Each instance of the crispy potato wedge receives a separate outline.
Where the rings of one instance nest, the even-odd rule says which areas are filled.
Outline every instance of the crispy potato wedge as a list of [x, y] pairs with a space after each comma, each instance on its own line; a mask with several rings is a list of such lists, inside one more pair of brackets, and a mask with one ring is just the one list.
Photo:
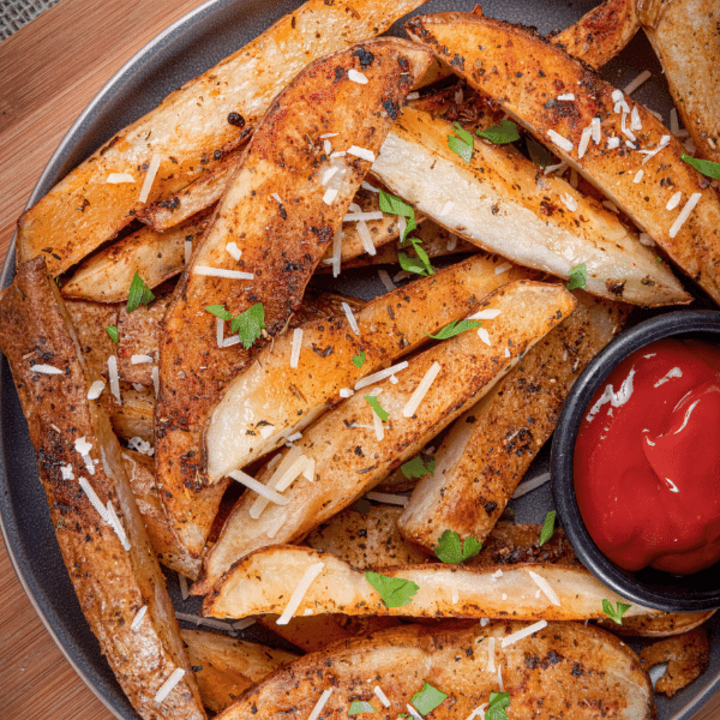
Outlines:
[[[206, 597], [203, 606], [203, 615], [223, 619], [284, 612], [292, 592], [310, 569], [319, 571], [293, 615], [302, 616], [308, 611], [315, 613], [343, 613], [349, 615], [365, 615], [370, 613], [402, 617], [455, 618], [512, 618], [518, 620], [581, 620], [605, 617], [602, 608], [602, 599], [623, 602], [623, 598], [602, 584], [583, 566], [543, 564], [528, 564], [468, 567], [442, 564], [429, 564], [373, 568], [385, 576], [407, 580], [419, 587], [408, 604], [398, 607], [387, 607], [379, 594], [366, 578], [367, 574], [330, 554], [295, 545], [278, 545], [258, 550], [236, 562]], [[652, 613], [650, 609], [634, 604], [626, 612], [627, 617]], [[547, 587], [550, 596], [535, 582], [532, 573]]]
[[[218, 541], [205, 556], [203, 580], [193, 586], [193, 593], [206, 594], [235, 560], [270, 542], [281, 543], [298, 539], [379, 483], [387, 474], [421, 449], [426, 442], [481, 396], [518, 361], [519, 357], [575, 308], [575, 299], [563, 287], [528, 281], [518, 281], [495, 291], [482, 303], [482, 307], [500, 310], [500, 315], [488, 344], [474, 330], [462, 333], [415, 356], [407, 368], [398, 373], [396, 385], [389, 377], [346, 400], [311, 426], [289, 451], [284, 452], [276, 470], [273, 464], [267, 464], [257, 480], [274, 489], [277, 483], [302, 456], [315, 463], [310, 478], [297, 477], [284, 494], [288, 504], [257, 507], [255, 491], [242, 496], [225, 525]], [[381, 408], [390, 415], [388, 425], [381, 425], [366, 397], [382, 392]], [[436, 375], [419, 405], [408, 410], [413, 396], [431, 371]]]
[[186, 254], [186, 245], [202, 234], [209, 222], [209, 211], [198, 215], [166, 232], [158, 232], [146, 226], [92, 255], [84, 261], [62, 288], [63, 297], [76, 298], [106, 303], [126, 302], [133, 277], [136, 271], [151, 289], [182, 272]]
[[452, 232], [486, 250], [499, 253], [513, 262], [567, 278], [575, 266], [585, 262], [587, 269], [587, 292], [611, 299], [649, 306], [688, 302], [690, 298], [668, 268], [657, 261], [655, 255], [609, 211], [594, 199], [582, 195], [561, 178], [542, 174], [538, 167], [515, 150], [478, 139], [469, 165], [449, 148], [448, 139], [454, 132], [453, 124], [407, 107], [393, 131], [389, 134], [372, 168], [372, 173], [395, 193]]
[[219, 713], [232, 703], [246, 690], [255, 684], [261, 682], [280, 666], [296, 659], [296, 654], [258, 644], [235, 639], [217, 633], [182, 629], [181, 636], [196, 677], [203, 704], [215, 713]]
[[[171, 717], [192, 720], [204, 718], [199, 692], [181, 642], [177, 624], [160, 568], [148, 538], [125, 472], [120, 447], [103, 410], [86, 396], [95, 376], [87, 372], [68, 313], [64, 309], [58, 289], [48, 274], [43, 256], [19, 266], [14, 281], [0, 296], [0, 348], [9, 362], [38, 459], [40, 478], [45, 488], [58, 543], [83, 612], [114, 674], [136, 711], [146, 720]], [[155, 701], [156, 693], [177, 669], [183, 671], [180, 679], [164, 700]], [[94, 492], [98, 505], [90, 501], [81, 477]], [[143, 607], [145, 615], [136, 626], [132, 624]]]
[[[624, 324], [628, 308], [578, 292], [578, 305], [573, 314], [524, 356], [521, 363], [476, 404], [457, 420], [435, 454], [436, 463], [434, 472], [420, 479], [397, 525], [404, 537], [431, 552], [445, 530], [454, 530], [464, 539], [471, 536], [483, 542], [503, 512], [513, 493], [536, 455], [552, 434], [567, 393], [588, 362], [608, 343]], [[483, 325], [491, 331], [495, 320], [485, 320]]]
[[101, 396], [101, 402], [109, 417], [114, 432], [121, 438], [127, 440], [137, 437], [154, 445], [154, 415], [155, 399], [152, 390], [146, 389], [139, 390], [122, 384], [121, 389], [122, 404], [118, 405], [106, 390]]
[[666, 671], [656, 682], [655, 691], [671, 697], [678, 691], [690, 684], [709, 668], [710, 656], [710, 646], [707, 628], [702, 626], [686, 633], [662, 640], [645, 647], [640, 653], [641, 665], [648, 671], [652, 666], [662, 663], [667, 663]]
[[581, 60], [594, 69], [599, 69], [617, 55], [630, 42], [641, 26], [635, 10], [635, 0], [607, 0], [600, 5], [587, 13], [576, 23], [550, 38], [553, 43], [561, 47], [569, 54]]
[[[193, 554], [200, 556], [225, 486], [224, 482], [207, 488], [201, 465], [201, 434], [208, 414], [228, 380], [248, 363], [251, 354], [243, 346], [218, 347], [216, 317], [204, 309], [208, 305], [223, 304], [235, 316], [262, 302], [268, 335], [278, 334], [300, 302], [308, 280], [338, 228], [371, 162], [351, 153], [332, 161], [325, 156], [320, 136], [334, 130], [336, 148], [361, 148], [360, 154], [377, 152], [414, 80], [422, 74], [430, 61], [430, 53], [402, 39], [377, 39], [318, 60], [306, 67], [277, 98], [253, 135], [240, 168], [219, 205], [215, 219], [198, 245], [177, 287], [174, 300], [165, 316], [160, 348], [160, 391], [156, 407], [156, 473], [164, 489], [163, 500], [178, 537]], [[324, 174], [337, 159], [338, 188], [323, 187]], [[247, 273], [251, 279], [205, 275], [205, 268]], [[348, 78], [349, 71], [362, 72], [368, 82], [364, 85]], [[242, 255], [238, 261], [226, 247], [231, 240]]]
[[607, 619], [597, 620], [598, 624], [619, 635], [633, 637], [664, 637], [682, 634], [698, 627], [714, 615], [716, 610], [702, 612], [690, 613], [661, 613], [651, 616], [639, 616], [623, 619], [622, 625], [618, 625], [614, 621]]
[[[628, 99], [575, 59], [527, 29], [473, 14], [446, 13], [412, 18], [406, 27], [410, 36], [434, 50], [439, 56], [461, 58], [452, 68], [478, 90], [496, 99], [501, 107], [597, 187], [660, 245], [675, 263], [717, 302], [720, 298], [720, 196], [710, 187], [707, 179], [681, 160], [683, 148], [664, 125], [642, 106]], [[591, 139], [593, 118], [600, 119], [600, 143]], [[671, 197], [680, 192], [681, 205], [667, 209]], [[566, 90], [576, 95], [573, 101], [556, 100]], [[585, 206], [580, 204], [582, 216], [586, 217]], [[619, 297], [629, 300], [624, 291]], [[572, 214], [579, 222], [579, 214]]]
[[155, 481], [153, 458], [135, 451], [124, 449], [121, 453], [127, 477], [151, 544], [160, 563], [186, 577], [194, 580], [198, 577], [201, 566], [200, 561], [190, 555], [178, 542], [173, 532], [163, 508]]
[[[490, 693], [499, 691], [498, 667], [505, 691], [511, 695], [508, 715], [517, 718], [543, 717], [591, 720], [604, 713], [620, 720], [650, 720], [656, 716], [651, 685], [634, 652], [607, 632], [573, 623], [552, 623], [528, 637], [502, 648], [503, 640], [526, 628], [522, 623], [500, 622], [466, 629], [446, 630], [415, 626], [399, 627], [366, 639], [343, 641], [328, 648], [326, 652], [310, 654], [281, 668], [263, 682], [248, 691], [221, 715], [218, 720], [265, 720], [281, 717], [291, 720], [308, 719], [321, 696], [325, 693], [324, 716], [345, 717], [352, 701], [369, 702], [383, 717], [392, 718], [409, 714], [409, 704], [427, 683], [449, 696], [430, 713], [434, 720], [455, 720], [472, 716], [473, 711], [488, 704]], [[390, 704], [386, 709], [376, 693], [376, 685]]]
[[[498, 259], [478, 255], [463, 262], [374, 299], [355, 315], [359, 334], [353, 331], [344, 312], [332, 318], [323, 318], [304, 326], [296, 368], [292, 367], [293, 334], [288, 333], [276, 339], [272, 347], [264, 349], [253, 363], [227, 386], [220, 401], [213, 411], [204, 435], [208, 477], [214, 482], [284, 444], [289, 435], [303, 429], [331, 405], [338, 402], [340, 389], [351, 389], [363, 378], [380, 370], [382, 366], [416, 349], [444, 326], [469, 314], [486, 295], [508, 282], [524, 277], [523, 269], [511, 266], [503, 273], [495, 273], [500, 266]], [[351, 360], [362, 352], [366, 361], [358, 368]]]
[[[154, 157], [160, 162], [147, 202], [151, 203], [167, 198], [219, 164], [226, 155], [243, 144], [276, 95], [311, 61], [387, 30], [393, 22], [422, 3], [418, 0], [309, 0], [291, 14], [286, 15], [244, 47], [164, 99], [160, 106], [128, 126], [69, 174], [19, 219], [17, 254], [19, 263], [43, 253], [53, 277], [61, 274], [131, 222], [145, 204], [139, 201], [142, 185]], [[131, 174], [133, 182], [107, 183], [109, 174]], [[420, 77], [425, 67], [417, 69]]]
[[662, 64], [675, 104], [699, 156], [715, 162], [720, 162], [720, 51], [717, 37], [717, 29], [720, 22], [720, 6], [713, 0], [635, 0], [640, 22]]

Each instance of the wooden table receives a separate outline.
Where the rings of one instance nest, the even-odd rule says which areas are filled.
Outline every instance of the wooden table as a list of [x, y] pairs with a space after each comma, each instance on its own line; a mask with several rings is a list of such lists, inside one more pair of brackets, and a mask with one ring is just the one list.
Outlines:
[[[200, 0], [64, 0], [0, 44], [0, 231], [0, 259], [6, 255], [17, 219], [45, 164], [79, 113], [119, 67], [166, 26], [200, 4]], [[0, 542], [0, 716], [17, 720], [110, 720], [114, 717], [75, 673], [45, 629], [17, 580], [4, 546]], [[720, 693], [693, 719], [712, 720], [720, 715]]]

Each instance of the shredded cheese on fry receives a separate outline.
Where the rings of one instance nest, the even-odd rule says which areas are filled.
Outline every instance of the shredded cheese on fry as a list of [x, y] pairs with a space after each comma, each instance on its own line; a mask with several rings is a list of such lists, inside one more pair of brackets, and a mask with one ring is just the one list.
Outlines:
[[546, 620], [541, 620], [503, 638], [501, 644], [502, 648], [505, 648], [514, 644], [520, 640], [533, 634], [545, 628], [548, 624]]
[[154, 358], [152, 356], [144, 354], [131, 355], [131, 363], [132, 365], [152, 363], [154, 362]]
[[30, 366], [30, 370], [35, 373], [51, 375], [61, 375], [63, 371], [53, 366], [46, 364], [35, 364]]
[[548, 130], [548, 135], [551, 141], [555, 143], [559, 147], [567, 152], [569, 152], [574, 148], [574, 144], [568, 139], [564, 137], [552, 129]]
[[181, 681], [185, 674], [185, 670], [181, 668], [176, 668], [158, 690], [154, 697], [154, 701], [161, 704], [180, 681]]
[[402, 370], [408, 367], [409, 363], [406, 361], [402, 361], [402, 362], [367, 376], [358, 381], [354, 386], [354, 390], [357, 391], [365, 387], [381, 381]]
[[156, 154], [153, 154], [150, 161], [138, 199], [140, 203], [145, 203], [148, 198], [160, 165], [161, 159], [160, 155]]
[[239, 261], [241, 258], [242, 252], [235, 242], [230, 242], [226, 244], [226, 250], [231, 256], [234, 260]]
[[353, 82], [364, 85], [368, 83], [368, 78], [360, 72], [353, 68], [348, 70], [348, 79]]
[[92, 400], [99, 398], [105, 386], [105, 382], [101, 380], [95, 380], [91, 385], [88, 391], [87, 399]]
[[624, 88], [624, 92], [626, 95], [630, 95], [652, 76], [651, 71], [646, 70], [641, 73], [634, 79]]
[[242, 271], [211, 267], [207, 266], [195, 266], [193, 269], [193, 273], [197, 275], [206, 276], [217, 277], [229, 279], [243, 279], [252, 280], [255, 274]]
[[111, 184], [134, 183], [135, 179], [131, 174], [127, 173], [109, 173], [106, 179], [106, 183]]
[[244, 485], [272, 503], [282, 506], [287, 505], [290, 499], [281, 495], [273, 489], [256, 480], [241, 470], [233, 470], [228, 474], [231, 478]]
[[360, 335], [359, 327], [356, 320], [353, 312], [350, 306], [346, 302], [342, 302], [341, 305], [350, 326], [355, 335]]
[[419, 406], [441, 369], [441, 365], [437, 361], [433, 361], [432, 365], [428, 370], [415, 390], [407, 404], [403, 410], [403, 418], [412, 418]]
[[141, 625], [147, 611], [148, 607], [147, 605], [143, 605], [138, 611], [135, 616], [131, 624], [131, 632], [136, 633], [139, 629]]
[[309, 567], [295, 589], [291, 596], [287, 606], [276, 622], [277, 625], [287, 625], [297, 610], [304, 597], [313, 581], [319, 576], [325, 566], [324, 562], [318, 562]]
[[376, 159], [375, 153], [371, 150], [353, 145], [347, 150], [347, 154], [366, 160], [373, 163]]
[[303, 328], [295, 328], [293, 331], [292, 346], [291, 350], [290, 367], [297, 370], [302, 342], [303, 332]]
[[530, 576], [536, 584], [542, 591], [553, 605], [558, 606], [562, 606], [558, 596], [545, 578], [532, 571], [528, 571]]
[[376, 696], [380, 699], [381, 703], [386, 707], [390, 707], [390, 702], [386, 695], [379, 686], [376, 685], [374, 688], [374, 692]]
[[702, 196], [702, 193], [697, 192], [692, 194], [686, 203], [675, 221], [671, 227], [669, 233], [670, 238], [674, 238], [680, 230], [684, 224]]
[[672, 210], [676, 208], [679, 204], [682, 198], [682, 191], [677, 191], [671, 198], [668, 202], [666, 206], [666, 210]]

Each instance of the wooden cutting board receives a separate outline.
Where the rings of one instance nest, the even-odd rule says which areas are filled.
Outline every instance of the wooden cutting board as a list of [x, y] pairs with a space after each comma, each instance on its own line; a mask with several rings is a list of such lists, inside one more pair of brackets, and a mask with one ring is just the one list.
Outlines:
[[[5, 257], [18, 218], [47, 161], [72, 123], [108, 79], [137, 51], [163, 29], [190, 10], [201, 4], [199, 0], [64, 0], [0, 44], [0, 227], [0, 259]], [[0, 542], [0, 716], [17, 720], [111, 720], [114, 716], [75, 673], [42, 624], [14, 572], [4, 546]], [[693, 720], [715, 720], [720, 714], [719, 693]]]

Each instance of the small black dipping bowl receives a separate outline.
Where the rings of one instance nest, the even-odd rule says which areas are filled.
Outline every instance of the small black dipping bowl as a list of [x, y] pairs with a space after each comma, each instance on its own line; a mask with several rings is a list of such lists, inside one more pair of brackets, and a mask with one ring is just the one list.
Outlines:
[[[625, 571], [607, 558], [595, 544], [584, 524], [577, 502], [574, 487], [574, 451], [577, 432], [591, 399], [614, 367], [633, 352], [657, 340], [669, 337], [693, 337], [720, 344], [720, 311], [679, 311], [660, 315], [640, 323], [624, 332], [610, 343], [592, 360], [573, 386], [564, 404], [552, 441], [551, 458], [552, 491], [560, 522], [580, 560], [599, 580], [625, 598], [641, 605], [669, 612], [693, 612], [720, 608], [720, 563], [698, 573], [685, 576], [677, 576], [649, 568], [636, 572]], [[717, 437], [720, 443], [720, 426]], [[720, 477], [717, 489], [720, 493]]]

